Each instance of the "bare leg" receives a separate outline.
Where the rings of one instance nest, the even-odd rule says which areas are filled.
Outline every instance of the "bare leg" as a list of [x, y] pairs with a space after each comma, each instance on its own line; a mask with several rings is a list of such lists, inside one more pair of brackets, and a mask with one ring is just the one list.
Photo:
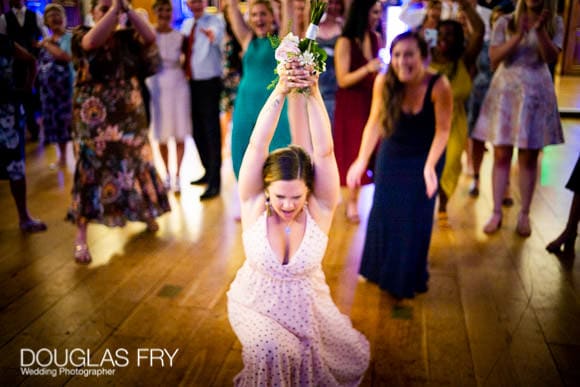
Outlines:
[[183, 141], [179, 142], [178, 143], [176, 139], [176, 149], [177, 167], [176, 174], [174, 178], [173, 184], [173, 188], [175, 193], [180, 193], [181, 191], [180, 176], [180, 171], [183, 158], [184, 154], [184, 143]]
[[74, 257], [76, 262], [80, 264], [87, 264], [91, 262], [92, 258], [88, 247], [87, 240], [87, 229], [88, 223], [86, 218], [80, 218], [77, 223], [77, 231], [75, 241]]
[[59, 154], [58, 166], [62, 167], [66, 166], [66, 152], [67, 142], [59, 142], [57, 146], [58, 146]]
[[521, 149], [518, 154], [519, 174], [519, 186], [522, 204], [520, 213], [518, 217], [517, 232], [522, 236], [528, 236], [531, 234], [531, 230], [529, 218], [529, 213], [537, 179], [537, 169], [539, 150], [533, 150]]
[[26, 194], [27, 196], [26, 179], [22, 177], [22, 179], [9, 181], [11, 192], [15, 203], [19, 218], [20, 227], [22, 231], [31, 233], [43, 231], [47, 229], [46, 225], [42, 221], [33, 219], [28, 212]]
[[358, 203], [359, 189], [352, 189], [348, 188], [348, 199], [346, 205], [346, 215], [348, 222], [356, 224], [360, 222], [360, 217], [358, 211]]
[[176, 174], [178, 178], [180, 175], [180, 171], [182, 162], [184, 155], [184, 151], [185, 147], [184, 142], [180, 141], [182, 142], [176, 142], [176, 148], [177, 166], [177, 170]]
[[472, 153], [473, 149], [472, 142], [473, 140], [469, 137], [466, 142], [465, 150], [466, 156], [466, 162], [467, 174], [473, 174], [474, 172], [473, 158]]
[[159, 150], [164, 164], [165, 172], [165, 184], [164, 184], [166, 189], [169, 190], [171, 189], [171, 179], [169, 170], [168, 157], [168, 147], [167, 143], [159, 143]]
[[503, 198], [509, 178], [510, 168], [513, 151], [513, 146], [494, 146], [494, 162], [492, 175], [493, 209], [493, 214], [484, 227], [484, 233], [493, 233], [497, 231], [501, 225], [502, 215], [501, 207]]
[[471, 153], [472, 161], [473, 168], [474, 180], [471, 187], [469, 191], [470, 196], [475, 197], [479, 196], [479, 184], [480, 170], [482, 162], [485, 149], [485, 142], [475, 139], [471, 139], [472, 149]]
[[168, 154], [168, 148], [167, 143], [159, 143], [159, 148], [162, 159], [164, 163], [164, 166], [166, 170], [166, 175], [169, 176]]

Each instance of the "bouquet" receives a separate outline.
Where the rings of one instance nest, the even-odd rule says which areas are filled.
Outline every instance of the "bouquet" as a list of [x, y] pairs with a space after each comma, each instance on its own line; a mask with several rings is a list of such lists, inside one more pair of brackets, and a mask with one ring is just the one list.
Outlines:
[[[274, 73], [279, 74], [285, 67], [287, 63], [297, 60], [303, 66], [319, 73], [324, 72], [326, 68], [327, 53], [316, 43], [316, 36], [318, 32], [318, 25], [327, 7], [327, 3], [321, 0], [310, 0], [310, 23], [304, 38], [302, 39], [290, 32], [281, 40], [276, 36], [270, 36], [270, 41], [275, 51], [275, 57], [278, 63]], [[279, 79], [278, 74], [275, 79], [269, 84], [268, 89], [274, 88]], [[307, 92], [308, 90], [298, 90], [301, 92]]]

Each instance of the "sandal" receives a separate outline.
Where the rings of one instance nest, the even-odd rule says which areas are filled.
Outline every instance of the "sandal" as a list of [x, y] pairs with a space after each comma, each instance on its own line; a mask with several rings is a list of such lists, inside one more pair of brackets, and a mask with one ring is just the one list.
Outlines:
[[20, 228], [22, 232], [29, 233], [35, 233], [44, 231], [48, 230], [46, 224], [39, 220], [31, 219], [26, 220], [28, 221], [20, 222]]
[[155, 232], [159, 230], [159, 226], [155, 219], [151, 219], [146, 222], [147, 224], [147, 231], [151, 232]]
[[92, 258], [86, 242], [76, 242], [75, 247], [74, 254], [75, 262], [79, 264], [89, 264], [92, 260]]

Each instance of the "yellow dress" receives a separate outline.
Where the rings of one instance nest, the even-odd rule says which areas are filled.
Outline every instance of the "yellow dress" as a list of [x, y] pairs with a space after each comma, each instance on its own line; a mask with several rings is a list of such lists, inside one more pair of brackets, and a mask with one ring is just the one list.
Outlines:
[[463, 61], [459, 60], [453, 76], [454, 63], [431, 63], [430, 67], [434, 70], [442, 74], [446, 75], [450, 82], [453, 95], [453, 109], [451, 130], [446, 150], [444, 167], [440, 181], [441, 189], [446, 193], [447, 197], [451, 197], [457, 185], [462, 170], [461, 161], [461, 156], [467, 141], [467, 116], [465, 106], [470, 94], [472, 86], [472, 80]]

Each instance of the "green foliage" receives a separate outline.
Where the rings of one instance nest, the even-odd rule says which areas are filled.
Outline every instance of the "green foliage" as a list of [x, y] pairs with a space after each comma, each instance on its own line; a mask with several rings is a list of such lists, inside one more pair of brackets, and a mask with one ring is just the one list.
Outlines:
[[327, 3], [325, 1], [317, 0], [310, 0], [310, 22], [315, 25], [319, 25], [321, 19], [327, 7]]
[[269, 33], [268, 34], [267, 36], [270, 42], [271, 46], [275, 49], [280, 45], [281, 41], [281, 40], [278, 35], [273, 35]]

